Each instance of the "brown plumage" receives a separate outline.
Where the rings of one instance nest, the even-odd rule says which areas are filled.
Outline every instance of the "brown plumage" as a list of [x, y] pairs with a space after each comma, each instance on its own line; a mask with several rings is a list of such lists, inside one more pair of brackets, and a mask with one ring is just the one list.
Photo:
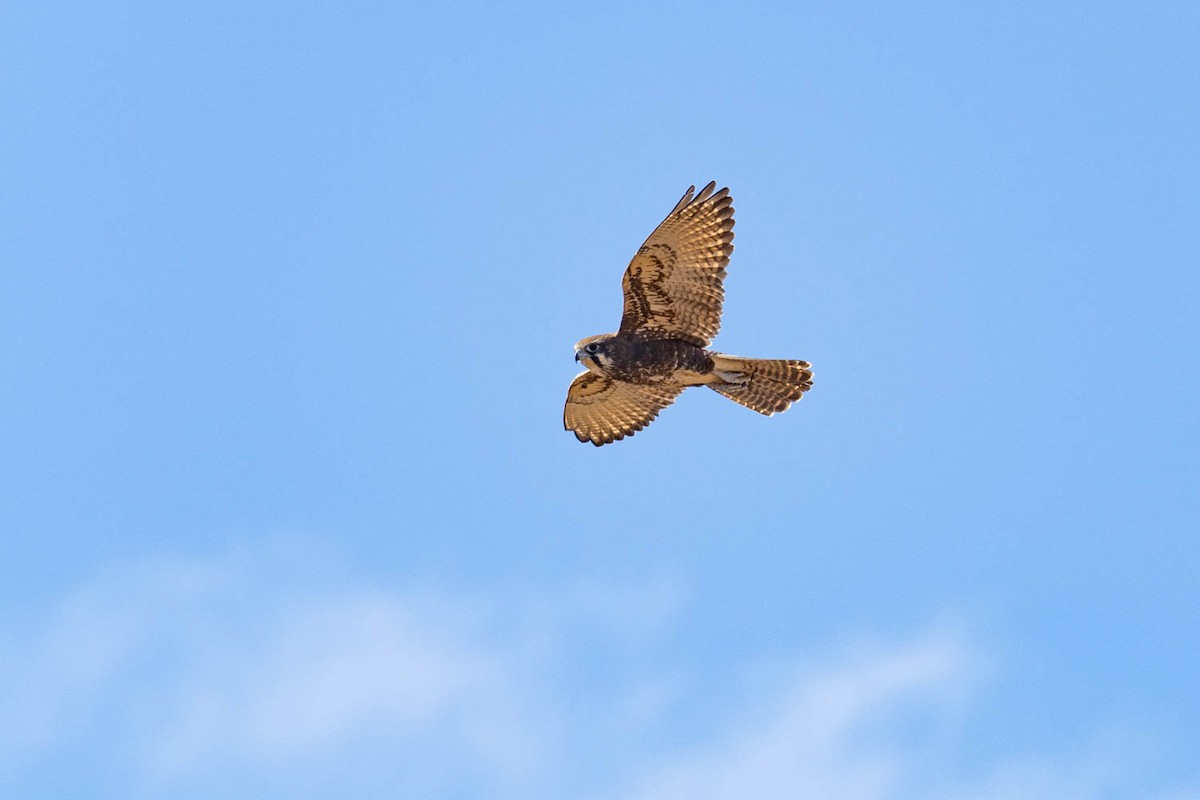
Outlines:
[[767, 415], [785, 410], [812, 386], [812, 373], [806, 361], [751, 359], [712, 352], [706, 349], [719, 330], [724, 296], [723, 281], [732, 250], [734, 208], [727, 188], [717, 191], [711, 182], [697, 196], [693, 186], [638, 250], [623, 277], [624, 313], [618, 333], [589, 337], [576, 344], [576, 360], [588, 367], [570, 385], [564, 413], [564, 426], [582, 442], [589, 441], [598, 446], [621, 439], [645, 427], [688, 386], [705, 385], [744, 406]]

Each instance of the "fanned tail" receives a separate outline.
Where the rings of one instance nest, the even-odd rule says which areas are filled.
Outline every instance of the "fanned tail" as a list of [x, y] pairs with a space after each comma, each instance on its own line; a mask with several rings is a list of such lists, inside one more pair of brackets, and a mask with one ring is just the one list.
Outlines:
[[784, 411], [812, 387], [812, 371], [808, 362], [797, 360], [756, 359], [710, 353], [714, 366], [714, 382], [709, 384], [710, 388], [736, 402], [761, 414], [768, 415]]

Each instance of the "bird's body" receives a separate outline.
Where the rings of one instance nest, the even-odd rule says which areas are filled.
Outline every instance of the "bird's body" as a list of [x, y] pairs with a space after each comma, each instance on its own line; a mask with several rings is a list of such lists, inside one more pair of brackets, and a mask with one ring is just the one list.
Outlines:
[[642, 246], [627, 269], [623, 280], [624, 312], [619, 332], [589, 337], [576, 344], [576, 360], [588, 368], [571, 383], [564, 413], [564, 426], [581, 441], [601, 445], [630, 436], [650, 422], [687, 387], [705, 385], [747, 407], [767, 415], [784, 410], [813, 385], [807, 361], [751, 359], [717, 353], [706, 349], [720, 327], [725, 269], [732, 251], [733, 207], [726, 188], [714, 193], [715, 183], [708, 184], [693, 200], [693, 186]]
[[[691, 343], [675, 339], [664, 339], [648, 337], [638, 334], [622, 334], [618, 333], [592, 337], [581, 341], [579, 361], [596, 374], [635, 384], [659, 384], [668, 380], [685, 386], [700, 385], [707, 382], [713, 368], [713, 362], [707, 351]], [[588, 353], [587, 348], [589, 344], [597, 344], [596, 353]]]

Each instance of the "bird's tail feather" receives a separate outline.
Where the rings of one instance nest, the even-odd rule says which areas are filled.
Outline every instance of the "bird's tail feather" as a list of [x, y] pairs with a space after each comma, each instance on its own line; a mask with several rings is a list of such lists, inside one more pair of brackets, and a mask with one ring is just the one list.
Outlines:
[[715, 377], [720, 380], [709, 384], [710, 388], [744, 406], [765, 415], [784, 411], [812, 387], [812, 373], [809, 362], [794, 360], [756, 359], [712, 353]]

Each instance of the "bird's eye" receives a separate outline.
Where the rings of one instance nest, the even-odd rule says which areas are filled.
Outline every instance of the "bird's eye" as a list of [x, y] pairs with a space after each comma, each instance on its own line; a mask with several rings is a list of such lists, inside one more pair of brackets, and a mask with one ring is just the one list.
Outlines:
[[593, 354], [599, 351], [600, 347], [598, 343], [592, 343], [588, 344], [585, 348], [586, 351]]

